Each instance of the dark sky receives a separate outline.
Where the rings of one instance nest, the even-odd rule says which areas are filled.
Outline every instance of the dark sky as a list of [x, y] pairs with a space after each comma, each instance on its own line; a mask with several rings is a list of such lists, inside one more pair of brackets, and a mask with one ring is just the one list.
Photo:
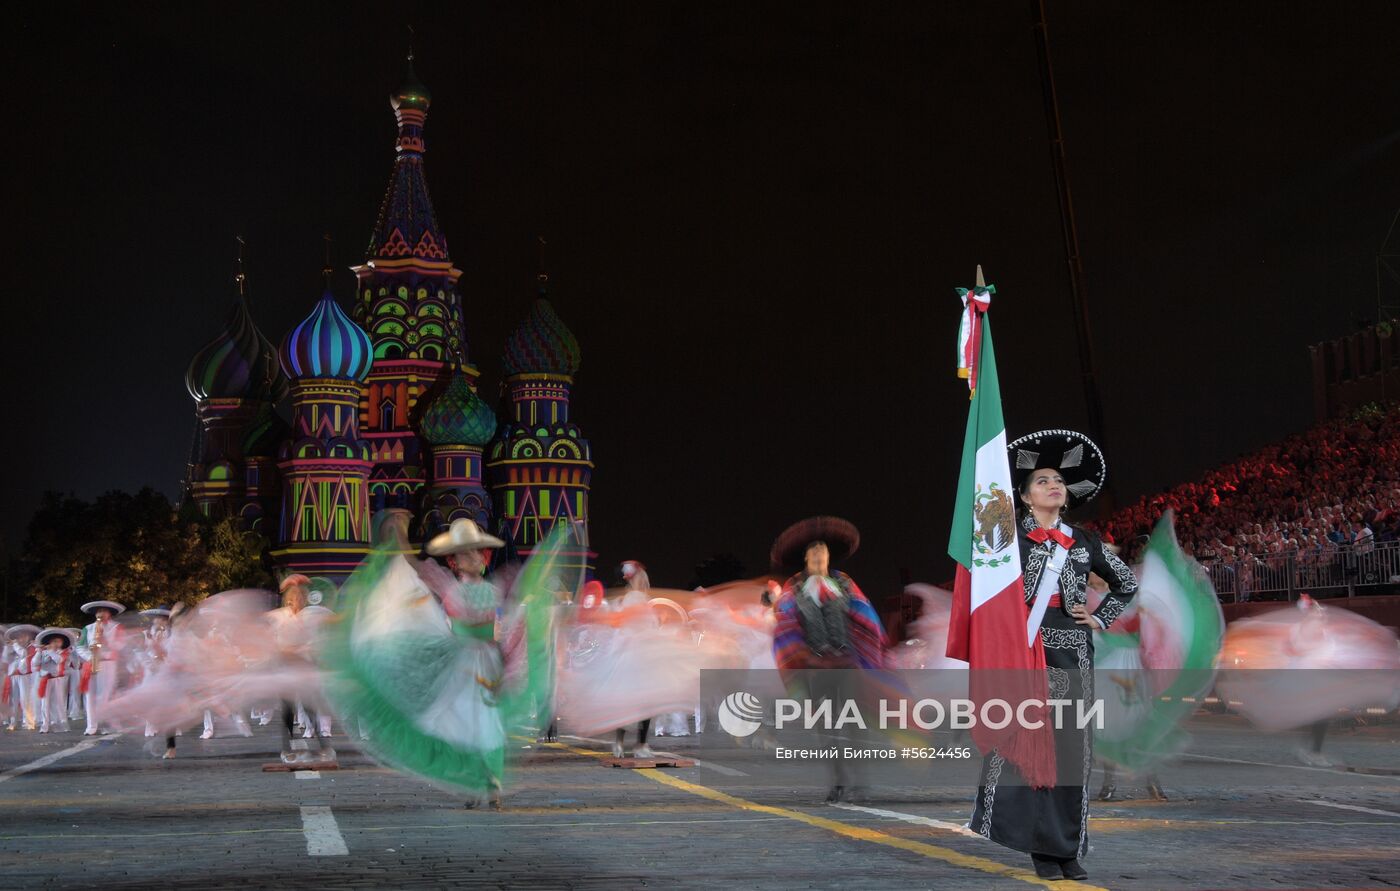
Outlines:
[[[394, 157], [389, 92], [401, 80], [408, 18], [416, 24], [417, 71], [434, 96], [427, 128], [429, 186], [462, 281], [471, 353], [494, 395], [503, 340], [532, 297], [536, 232], [547, 236], [555, 305], [583, 344], [574, 415], [594, 444], [593, 536], [604, 563], [641, 558], [658, 584], [683, 585], [701, 557], [731, 550], [759, 571], [773, 536], [792, 520], [821, 511], [847, 516], [861, 527], [865, 543], [848, 568], [871, 594], [896, 590], [900, 566], [931, 582], [952, 574], [944, 550], [968, 398], [952, 367], [960, 286], [980, 262], [999, 290], [993, 310], [1009, 434], [1085, 422], [1029, 3], [637, 4], [486, 3], [389, 5], [27, 5], [4, 37], [10, 105], [4, 343], [8, 388], [3, 460], [6, 546], [13, 550], [44, 488], [90, 495], [149, 484], [176, 496], [191, 441], [194, 406], [182, 384], [188, 359], [217, 332], [231, 301], [234, 233], [246, 236], [255, 321], [276, 342], [318, 298], [323, 232], [333, 234], [338, 268], [360, 261]], [[1106, 448], [1120, 498], [1169, 485], [1309, 423], [1307, 344], [1346, 332], [1376, 313], [1374, 256], [1400, 200], [1400, 4], [1050, 2], [1049, 16], [1107, 425]], [[334, 282], [347, 306], [353, 277], [343, 270]]]

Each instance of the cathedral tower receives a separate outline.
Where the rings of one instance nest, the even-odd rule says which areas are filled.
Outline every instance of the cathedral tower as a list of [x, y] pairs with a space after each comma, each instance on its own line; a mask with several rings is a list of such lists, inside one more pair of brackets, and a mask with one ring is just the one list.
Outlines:
[[445, 529], [454, 519], [462, 518], [471, 519], [484, 529], [491, 529], [491, 500], [483, 484], [483, 449], [496, 433], [497, 421], [491, 409], [478, 395], [465, 374], [459, 371], [453, 374], [444, 390], [430, 401], [423, 412], [420, 429], [431, 456], [431, 469], [421, 508], [423, 536], [430, 536]]
[[[424, 126], [430, 103], [429, 91], [415, 77], [410, 56], [408, 77], [390, 99], [397, 120], [396, 159], [363, 265], [355, 268], [359, 289], [352, 316], [370, 336], [373, 358], [360, 408], [362, 435], [369, 448], [373, 466], [368, 480], [371, 511], [391, 507], [414, 509], [422, 499], [420, 491], [429, 477], [431, 458], [417, 432], [422, 412], [419, 402], [445, 388], [455, 372], [473, 389], [479, 372], [467, 360], [461, 300], [455, 288], [462, 272], [452, 264], [429, 197], [424, 172]], [[423, 533], [420, 525], [414, 526], [415, 539]]]
[[255, 492], [276, 484], [276, 480], [258, 480], [256, 469], [250, 482], [246, 477], [246, 438], [255, 421], [269, 414], [275, 417], [272, 406], [286, 394], [287, 382], [278, 366], [275, 347], [256, 328], [249, 310], [243, 274], [240, 267], [237, 296], [223, 331], [196, 354], [186, 371], [185, 386], [197, 405], [198, 437], [187, 473], [185, 498], [192, 500], [206, 516], [244, 515], [250, 528], [255, 528], [262, 514], [259, 500], [245, 497], [250, 484]]
[[371, 364], [371, 340], [338, 305], [328, 288], [307, 317], [286, 336], [279, 351], [280, 366], [291, 380], [292, 436], [280, 445], [278, 466], [282, 479], [281, 535], [272, 555], [290, 571], [328, 578], [338, 585], [369, 551], [370, 531], [367, 483], [372, 465], [369, 446], [359, 435], [360, 409]]
[[569, 554], [571, 563], [591, 574], [594, 553], [590, 550], [588, 528], [592, 463], [591, 447], [570, 416], [570, 390], [581, 359], [577, 340], [556, 313], [547, 295], [547, 276], [541, 274], [539, 293], [528, 316], [508, 338], [503, 362], [510, 415], [504, 420], [497, 440], [491, 445], [487, 467], [495, 506], [495, 530], [510, 541], [516, 554], [524, 558], [560, 523], [570, 524], [574, 533]]

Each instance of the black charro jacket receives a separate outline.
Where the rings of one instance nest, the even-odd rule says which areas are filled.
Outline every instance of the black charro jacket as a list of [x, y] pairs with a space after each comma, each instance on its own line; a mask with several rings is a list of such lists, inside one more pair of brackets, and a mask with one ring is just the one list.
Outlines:
[[[1075, 541], [1060, 575], [1061, 608], [1067, 612], [1071, 606], [1087, 603], [1086, 590], [1089, 573], [1093, 572], [1109, 584], [1110, 588], [1100, 605], [1092, 614], [1106, 630], [1121, 614], [1137, 591], [1138, 583], [1130, 568], [1106, 546], [1095, 532], [1070, 525]], [[1017, 535], [1024, 577], [1027, 603], [1033, 602], [1046, 566], [1056, 547], [1055, 542], [1037, 543], [1027, 538], [1027, 533], [1038, 527], [1034, 517], [1029, 514], [1022, 519]]]

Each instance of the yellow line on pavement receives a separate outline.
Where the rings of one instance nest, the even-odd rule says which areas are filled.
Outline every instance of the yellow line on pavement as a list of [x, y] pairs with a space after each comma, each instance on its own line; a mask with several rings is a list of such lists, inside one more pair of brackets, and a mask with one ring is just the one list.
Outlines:
[[[993, 860], [963, 853], [944, 847], [898, 837], [873, 829], [853, 825], [781, 807], [759, 804], [652, 769], [636, 771], [651, 780], [710, 800], [723, 803], [742, 810], [782, 817], [853, 839], [882, 845], [914, 853], [955, 866], [1051, 888], [1080, 888], [1086, 891], [1108, 891], [1086, 883], [1041, 879], [1029, 870], [1009, 866]], [[605, 753], [570, 746], [560, 743], [546, 743], [546, 745], [593, 757], [605, 757]]]

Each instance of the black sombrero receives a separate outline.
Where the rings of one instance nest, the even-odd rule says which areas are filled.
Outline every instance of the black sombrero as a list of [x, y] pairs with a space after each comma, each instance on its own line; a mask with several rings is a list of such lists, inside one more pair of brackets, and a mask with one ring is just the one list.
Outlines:
[[1014, 485], [1020, 492], [1028, 475], [1034, 470], [1048, 468], [1058, 470], [1066, 483], [1068, 509], [1080, 506], [1098, 496], [1106, 481], [1106, 461], [1099, 447], [1084, 434], [1065, 429], [1049, 429], [1026, 435], [1010, 443], [1008, 449]]
[[805, 519], [790, 526], [776, 538], [770, 551], [770, 560], [773, 566], [791, 570], [802, 568], [807, 547], [814, 542], [821, 541], [827, 545], [832, 563], [846, 559], [857, 551], [861, 537], [855, 525], [845, 519], [829, 516], [819, 516]]

